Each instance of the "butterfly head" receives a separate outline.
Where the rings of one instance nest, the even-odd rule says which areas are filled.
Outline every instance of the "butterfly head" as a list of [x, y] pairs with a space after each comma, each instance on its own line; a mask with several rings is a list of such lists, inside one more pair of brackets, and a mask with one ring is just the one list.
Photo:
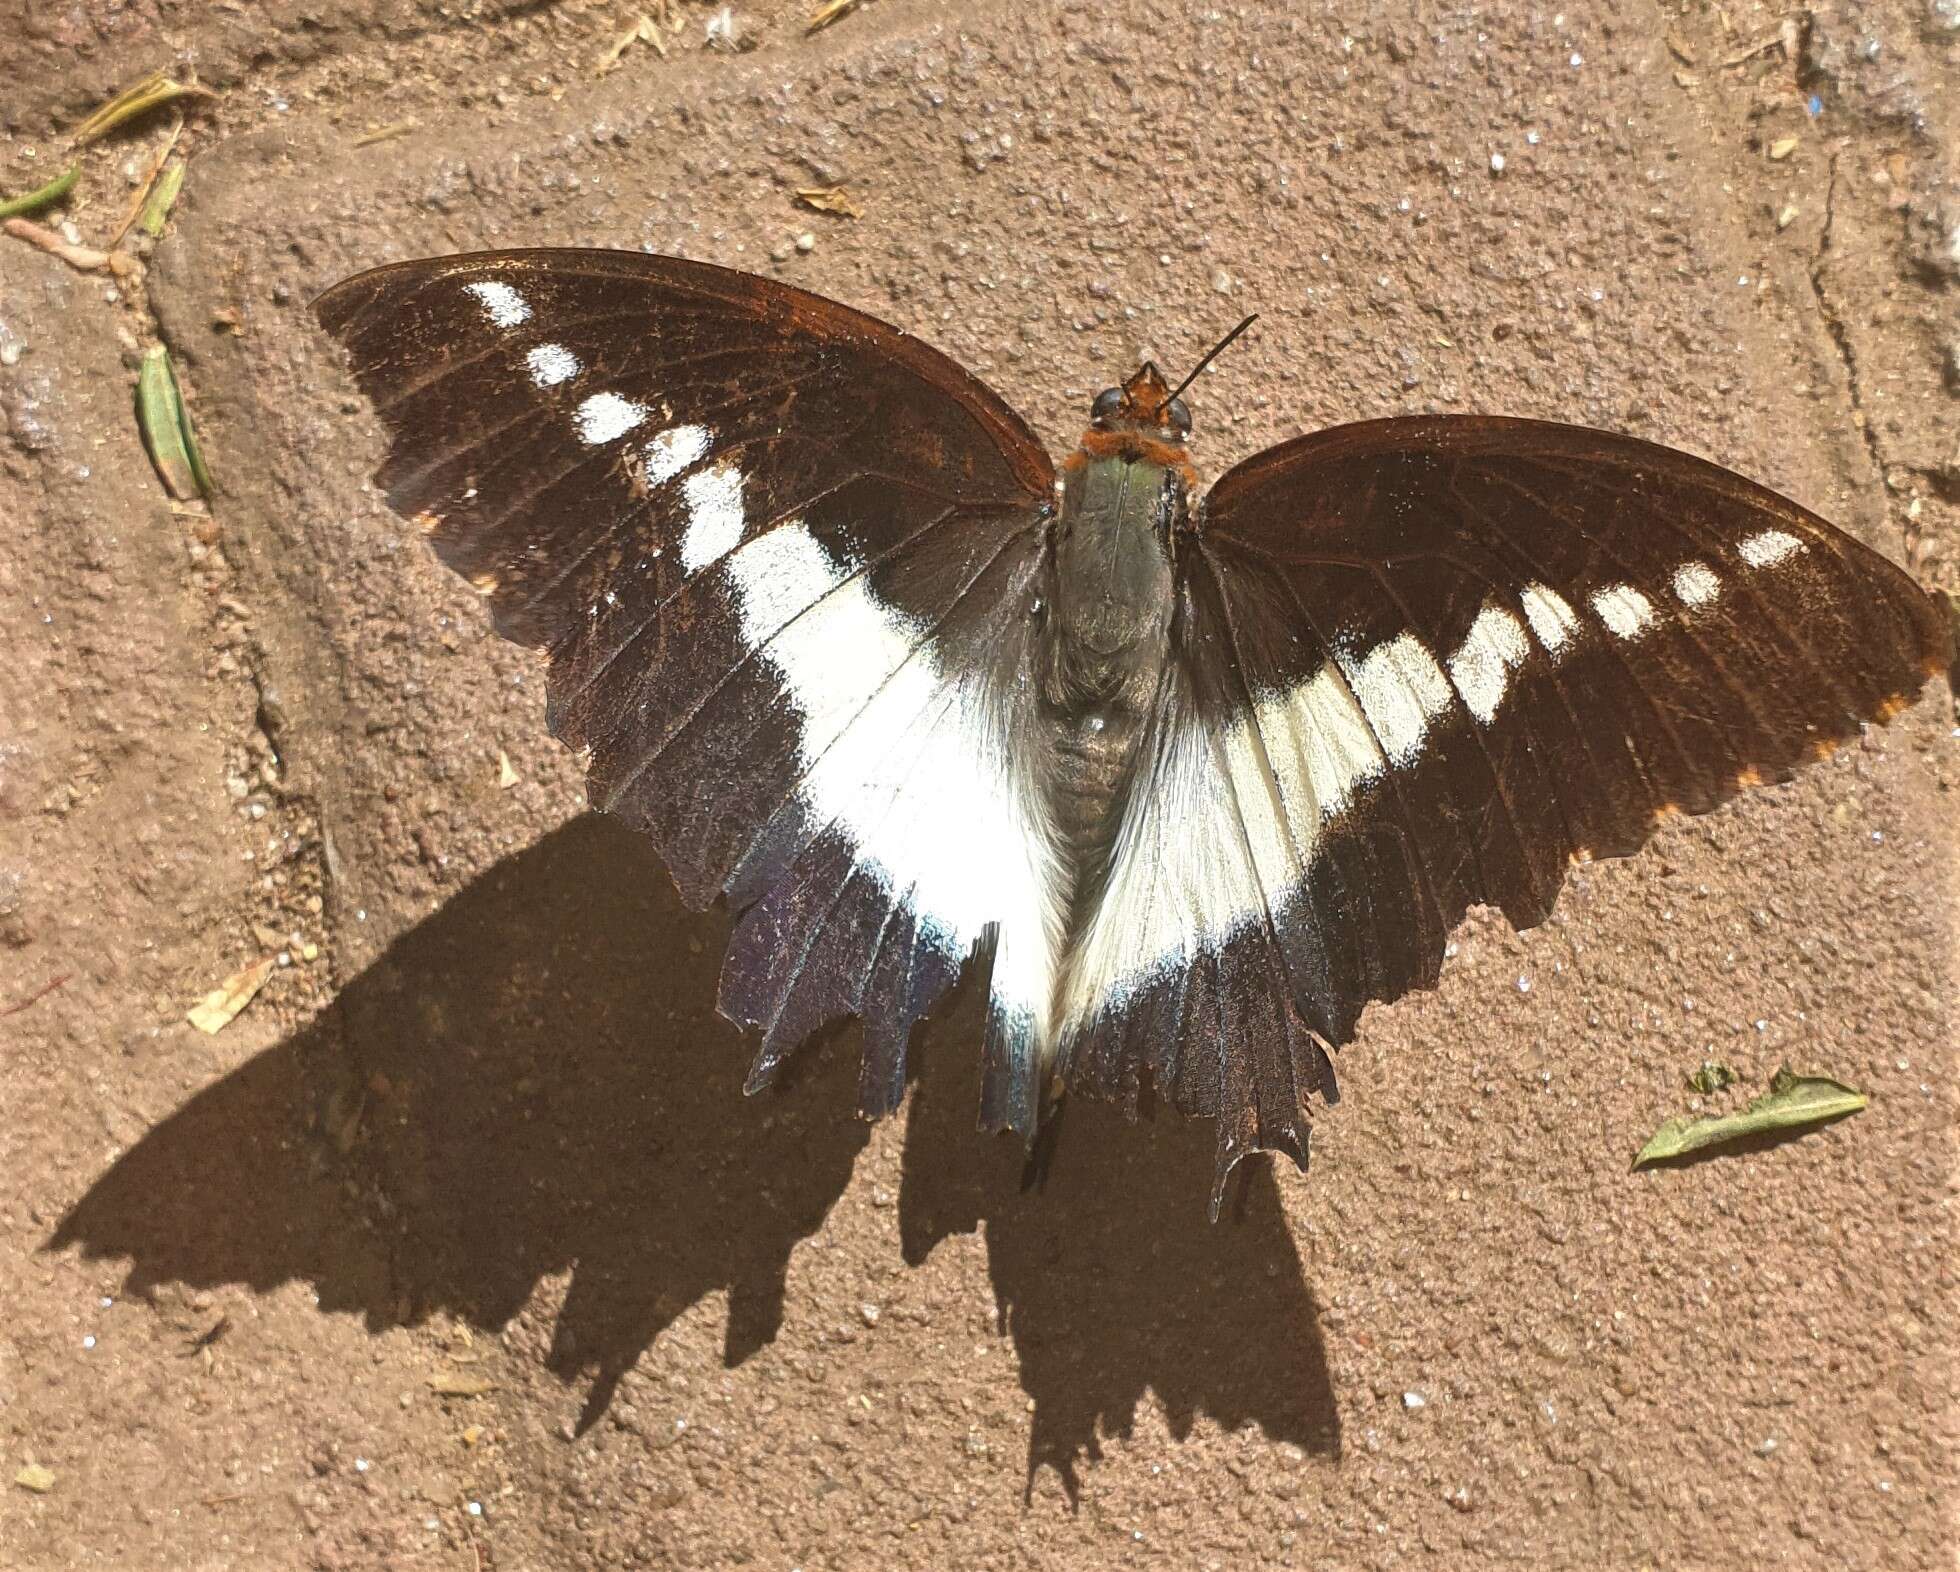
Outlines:
[[1167, 442], [1182, 443], [1191, 431], [1191, 418], [1187, 405], [1174, 395], [1155, 363], [1146, 361], [1137, 372], [1120, 386], [1102, 390], [1091, 404], [1091, 419], [1095, 429], [1114, 432], [1139, 432]]

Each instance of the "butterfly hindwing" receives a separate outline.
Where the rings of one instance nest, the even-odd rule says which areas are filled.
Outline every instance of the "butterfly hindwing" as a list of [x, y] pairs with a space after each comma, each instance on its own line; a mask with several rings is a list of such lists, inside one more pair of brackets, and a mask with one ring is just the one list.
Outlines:
[[1007, 1029], [1052, 964], [1038, 806], [1013, 767], [1015, 671], [1053, 478], [1048, 458], [1015, 414], [954, 363], [887, 325], [784, 285], [696, 263], [605, 251], [495, 252], [384, 267], [336, 286], [316, 306], [394, 438], [379, 480], [396, 510], [420, 523], [440, 555], [486, 595], [498, 631], [549, 652], [548, 714], [553, 733], [585, 755], [592, 801], [650, 832], [691, 904], [728, 892], [743, 910], [723, 976], [724, 1013], [764, 1033], [753, 1080], [766, 1081], [789, 1049], [824, 1023], [853, 1012], [866, 1017], [865, 1111], [886, 1112], [901, 1093], [905, 1036], [978, 945], [994, 943], [996, 1013]]
[[1435, 981], [1449, 931], [1473, 902], [1495, 905], [1520, 929], [1548, 916], [1569, 860], [1630, 854], [1670, 812], [1704, 812], [1756, 781], [1779, 779], [1905, 703], [1944, 662], [1946, 634], [1927, 599], [1898, 568], [1791, 502], [1702, 461], [1628, 438], [1529, 421], [1421, 416], [1338, 428], [1268, 451], [1227, 474], [1214, 489], [1182, 561], [1174, 667], [1099, 910], [1071, 970], [1061, 1061], [1074, 1083], [1132, 1101], [1143, 1069], [1179, 1104], [1220, 1118], [1219, 1183], [1248, 1149], [1304, 1150], [1304, 1094], [1332, 1077], [1321, 1048], [1347, 1041], [1364, 1005]]

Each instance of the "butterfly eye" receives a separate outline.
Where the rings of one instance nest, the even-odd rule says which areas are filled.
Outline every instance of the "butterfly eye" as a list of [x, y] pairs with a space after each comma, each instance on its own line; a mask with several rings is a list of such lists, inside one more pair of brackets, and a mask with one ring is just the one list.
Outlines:
[[1098, 394], [1092, 405], [1092, 419], [1098, 422], [1106, 421], [1116, 415], [1123, 403], [1123, 390], [1119, 387], [1110, 387]]
[[1192, 428], [1192, 421], [1188, 408], [1181, 399], [1172, 399], [1168, 405], [1167, 416], [1170, 426], [1181, 436], [1188, 436]]

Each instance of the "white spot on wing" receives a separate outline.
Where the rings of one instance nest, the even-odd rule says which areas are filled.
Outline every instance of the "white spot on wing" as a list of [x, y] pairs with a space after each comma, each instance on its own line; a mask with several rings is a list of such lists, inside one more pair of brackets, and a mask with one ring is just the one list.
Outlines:
[[1581, 626], [1577, 616], [1569, 604], [1553, 590], [1543, 584], [1532, 583], [1521, 592], [1520, 601], [1533, 634], [1550, 655], [1557, 657], [1578, 634]]
[[535, 387], [542, 388], [555, 386], [576, 376], [583, 367], [574, 353], [561, 344], [548, 343], [534, 347], [528, 353], [526, 359]]
[[1807, 549], [1804, 541], [1784, 531], [1772, 529], [1760, 532], [1743, 540], [1738, 549], [1745, 561], [1754, 567], [1760, 568], [1773, 566]]
[[700, 425], [684, 425], [663, 430], [646, 441], [643, 450], [646, 483], [649, 487], [660, 485], [705, 456], [712, 442], [712, 431]]
[[1719, 577], [1709, 565], [1700, 561], [1690, 561], [1684, 563], [1675, 570], [1671, 580], [1673, 591], [1682, 604], [1689, 607], [1697, 607], [1711, 603], [1719, 597], [1721, 587]]
[[1052, 1051], [1051, 1018], [1063, 912], [1057, 861], [1038, 799], [1020, 779], [999, 721], [1001, 709], [969, 673], [941, 673], [924, 632], [877, 600], [855, 568], [837, 563], [800, 521], [791, 521], [744, 542], [724, 559], [747, 641], [782, 675], [784, 693], [800, 714], [801, 801], [816, 824], [835, 826], [856, 845], [857, 864], [897, 898], [906, 897], [941, 953], [962, 959], [992, 923], [1000, 924], [991, 985], [997, 1010], [1036, 1029], [1039, 1052]]
[[1414, 762], [1430, 721], [1445, 711], [1451, 703], [1451, 686], [1431, 654], [1414, 634], [1405, 632], [1382, 644], [1358, 662], [1341, 655], [1340, 664], [1389, 760], [1401, 767]]
[[731, 552], [741, 540], [745, 527], [743, 474], [732, 465], [724, 464], [689, 475], [682, 489], [689, 516], [681, 544], [681, 558], [687, 572], [693, 573]]
[[646, 406], [611, 392], [605, 392], [590, 396], [579, 405], [574, 415], [574, 422], [581, 441], [590, 447], [610, 442], [643, 423], [649, 413]]
[[1510, 673], [1522, 665], [1532, 648], [1525, 629], [1511, 613], [1493, 602], [1485, 603], [1449, 664], [1450, 674], [1469, 709], [1482, 724], [1490, 724], [1507, 691]]
[[530, 306], [519, 292], [509, 284], [498, 281], [479, 281], [465, 286], [467, 291], [479, 300], [486, 316], [493, 325], [506, 329], [517, 327], [529, 320], [532, 314]]
[[1590, 599], [1595, 612], [1610, 631], [1622, 640], [1637, 640], [1654, 621], [1654, 608], [1645, 595], [1631, 585], [1614, 584], [1595, 592]]

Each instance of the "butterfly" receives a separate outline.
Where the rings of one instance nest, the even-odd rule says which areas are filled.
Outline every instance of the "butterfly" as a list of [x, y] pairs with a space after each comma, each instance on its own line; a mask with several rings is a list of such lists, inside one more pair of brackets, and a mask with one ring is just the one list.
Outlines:
[[859, 1110], [877, 1118], [900, 1104], [910, 1032], [973, 963], [988, 976], [980, 1125], [1029, 1137], [1065, 1088], [1116, 1099], [1134, 1116], [1146, 1095], [1217, 1123], [1213, 1217], [1233, 1165], [1258, 1150], [1307, 1161], [1311, 1097], [1338, 1098], [1330, 1051], [1351, 1040], [1364, 1005], [1435, 984], [1452, 926], [1481, 902], [1524, 930], [1548, 917], [1570, 862], [1633, 854], [1670, 813], [1705, 813], [1747, 786], [1779, 779], [1905, 705], [1949, 657], [1946, 622], [1906, 573], [1798, 505], [1706, 461], [1626, 436], [1526, 419], [1419, 414], [1334, 427], [1256, 453], [1201, 493], [1189, 452], [1190, 410], [1152, 363], [1095, 398], [1079, 448], [1058, 466], [1008, 404], [959, 365], [898, 328], [783, 283], [676, 257], [562, 249], [484, 252], [388, 265], [338, 283], [314, 307], [393, 438], [378, 480], [388, 499], [484, 597], [499, 633], [547, 652], [549, 729], [578, 752], [594, 804], [649, 833], [690, 905], [726, 898], [737, 915], [719, 987], [722, 1013], [761, 1036], [748, 1087], [767, 1086], [796, 1046], [833, 1021], [862, 1018]]

